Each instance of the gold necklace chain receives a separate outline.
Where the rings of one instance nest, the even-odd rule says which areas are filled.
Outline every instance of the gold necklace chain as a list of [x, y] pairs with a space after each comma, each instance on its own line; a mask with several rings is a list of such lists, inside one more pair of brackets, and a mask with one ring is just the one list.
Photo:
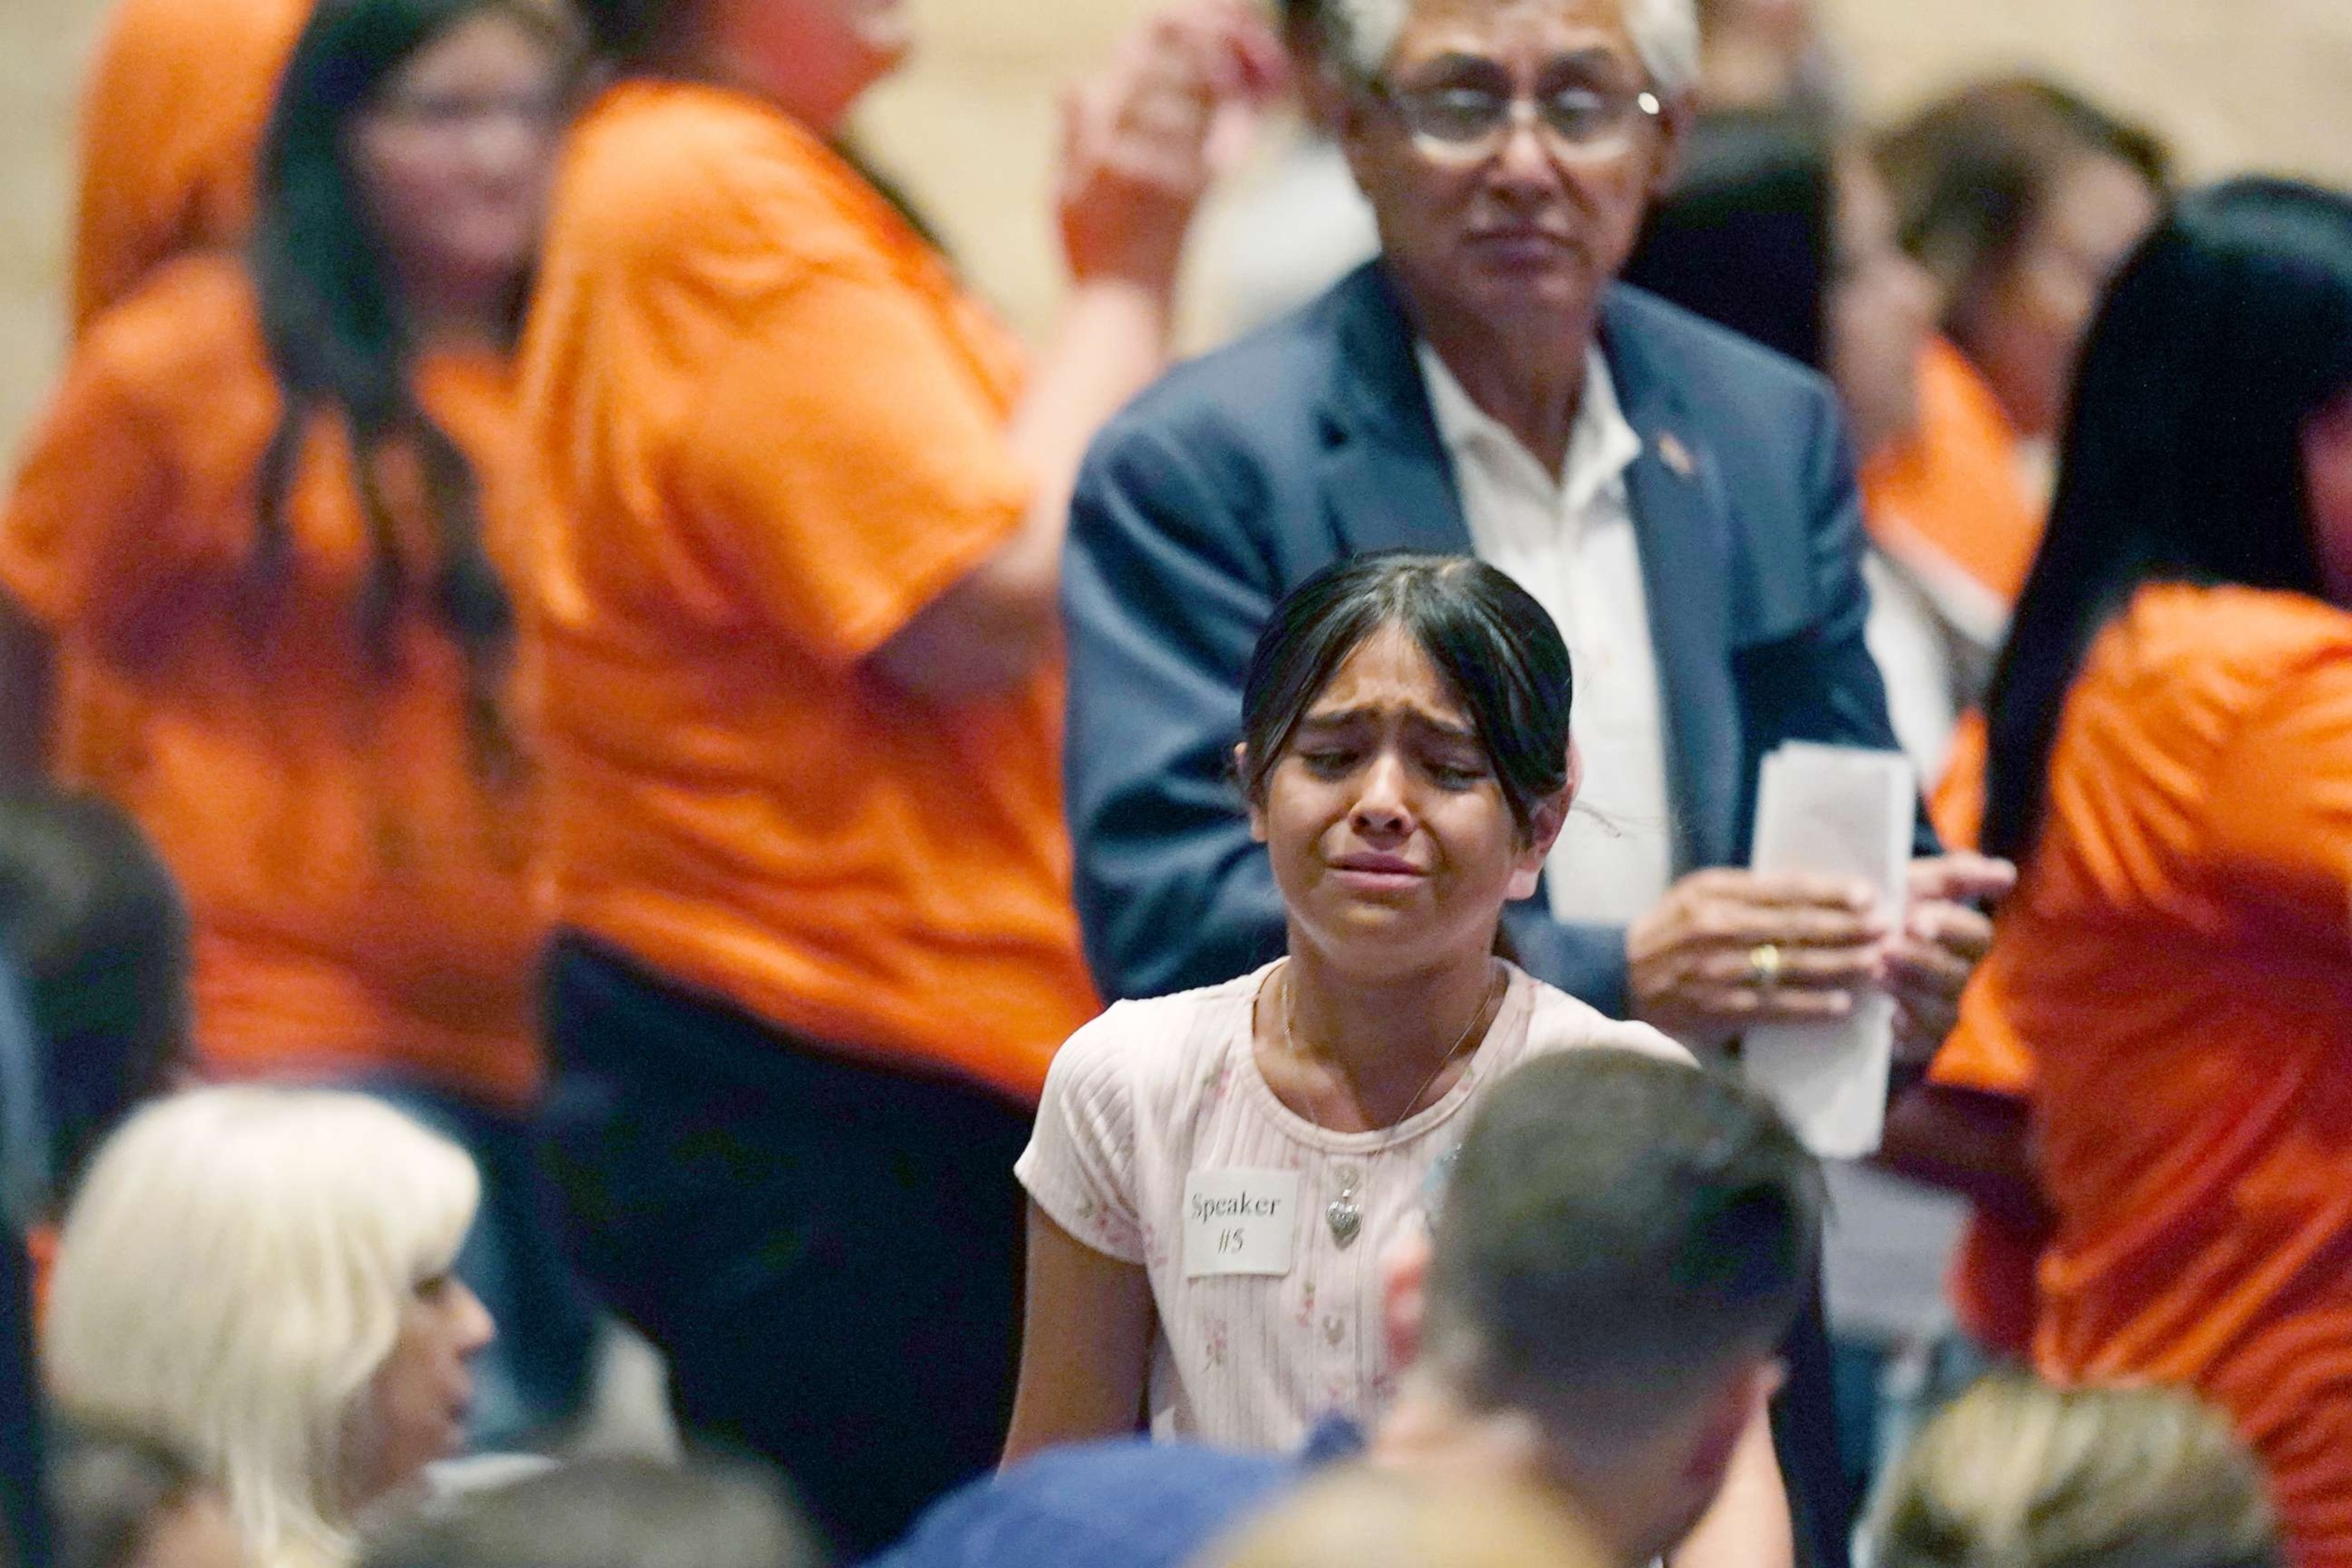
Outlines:
[[[1461, 1035], [1424, 1079], [1396, 1120], [1400, 1122], [1410, 1118], [1436, 1079], [1471, 1043], [1503, 986], [1504, 973], [1489, 962], [1494, 973], [1477, 1008], [1474, 1012]], [[1313, 1054], [1303, 1047], [1296, 1025], [1296, 984], [1293, 972], [1285, 972], [1282, 1018], [1285, 1047], [1294, 1056], [1312, 1059]], [[1366, 1111], [1352, 1079], [1340, 1069], [1360, 1112], [1367, 1122], [1375, 1120]]]

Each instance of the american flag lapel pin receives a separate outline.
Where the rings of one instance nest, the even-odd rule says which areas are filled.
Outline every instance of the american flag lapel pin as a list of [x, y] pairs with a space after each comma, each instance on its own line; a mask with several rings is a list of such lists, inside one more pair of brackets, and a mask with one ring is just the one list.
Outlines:
[[1665, 467], [1680, 479], [1688, 479], [1695, 475], [1696, 465], [1695, 458], [1688, 447], [1675, 434], [1666, 431], [1658, 437], [1656, 446], [1659, 458]]

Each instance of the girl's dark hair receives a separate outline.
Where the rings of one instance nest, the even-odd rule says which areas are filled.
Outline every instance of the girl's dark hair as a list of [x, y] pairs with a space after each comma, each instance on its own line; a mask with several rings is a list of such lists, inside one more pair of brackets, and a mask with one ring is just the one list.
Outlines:
[[2024, 591], [1989, 696], [1990, 742], [1985, 843], [1989, 852], [2020, 859], [2033, 847], [2044, 806], [2048, 765], [2066, 694], [2095, 637], [2148, 583], [2235, 584], [2320, 596], [2325, 592], [2300, 438], [2310, 417], [2352, 386], [2352, 198], [2289, 181], [2242, 178], [2184, 198], [2118, 273], [2091, 328], [2079, 369], [2049, 531]]
[[[316, 415], [331, 410], [346, 429], [373, 551], [359, 604], [360, 630], [372, 651], [389, 661], [397, 612], [412, 593], [385, 493], [383, 461], [394, 448], [409, 452], [419, 466], [438, 544], [436, 580], [425, 587], [432, 612], [466, 655], [468, 724], [478, 760], [492, 773], [506, 771], [515, 760], [500, 701], [515, 629], [511, 601], [484, 546], [478, 481], [464, 453], [422, 408], [412, 384], [417, 344], [346, 159], [349, 128], [406, 59], [455, 26], [488, 10], [511, 16], [562, 42], [562, 26], [552, 13], [520, 0], [322, 0], [289, 59], [261, 153], [259, 210], [250, 256], [268, 354], [282, 390], [283, 414], [263, 458], [259, 481], [259, 529], [251, 577], [267, 602], [286, 581], [294, 548], [286, 507]], [[508, 316], [509, 336], [519, 332], [529, 279], [518, 275]]]
[[1277, 605], [1256, 645], [1243, 690], [1243, 789], [1253, 802], [1263, 802], [1271, 773], [1311, 706], [1349, 656], [1383, 628], [1399, 627], [1411, 637], [1467, 711], [1522, 836], [1530, 834], [1536, 807], [1566, 788], [1572, 687], [1570, 656], [1559, 629], [1541, 605], [1503, 572], [1470, 557], [1387, 552], [1346, 559], [1309, 577]]
[[94, 794], [42, 792], [0, 797], [0, 952], [20, 977], [43, 1064], [56, 1206], [61, 1213], [100, 1143], [144, 1100], [163, 1092], [189, 1051], [190, 928], [184, 904], [160, 857], [128, 814]]
[[2037, 77], [2017, 76], [1978, 83], [1935, 102], [1879, 139], [1873, 152], [1897, 205], [1900, 243], [1936, 276], [1948, 300], [1948, 325], [2009, 261], [2068, 163], [2086, 153], [2115, 158], [2135, 170], [2159, 194], [2170, 186], [2171, 156], [2154, 132], [2116, 117], [2064, 87]]

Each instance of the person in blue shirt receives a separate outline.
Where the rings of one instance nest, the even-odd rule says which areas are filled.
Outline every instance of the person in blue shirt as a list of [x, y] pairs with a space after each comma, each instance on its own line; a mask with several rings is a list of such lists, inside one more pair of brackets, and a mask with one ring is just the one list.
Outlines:
[[1235, 1455], [1188, 1445], [1123, 1440], [1048, 1452], [944, 1499], [875, 1568], [1177, 1568], [1239, 1521], [1277, 1500], [1333, 1458], [1354, 1454], [1377, 1469], [1489, 1475], [1551, 1489], [1590, 1521], [1612, 1563], [1632, 1568], [1668, 1555], [1706, 1510], [1732, 1466], [1741, 1432], [1780, 1381], [1776, 1348], [1809, 1292], [1820, 1244], [1821, 1178], [1816, 1163], [1768, 1104], [1727, 1078], [1633, 1052], [1601, 1048], [1536, 1058], [1496, 1085], [1452, 1161], [1430, 1227], [1394, 1247], [1385, 1259], [1388, 1331], [1407, 1371], [1395, 1402], [1368, 1432], [1327, 1423], [1296, 1456]]

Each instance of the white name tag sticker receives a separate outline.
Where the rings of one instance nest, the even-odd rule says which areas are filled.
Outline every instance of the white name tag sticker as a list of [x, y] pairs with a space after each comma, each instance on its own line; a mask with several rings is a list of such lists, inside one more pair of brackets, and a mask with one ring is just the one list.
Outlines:
[[1183, 1221], [1185, 1274], [1190, 1279], [1225, 1275], [1284, 1276], [1292, 1270], [1301, 1176], [1296, 1171], [1227, 1169], [1191, 1173], [1186, 1183]]

